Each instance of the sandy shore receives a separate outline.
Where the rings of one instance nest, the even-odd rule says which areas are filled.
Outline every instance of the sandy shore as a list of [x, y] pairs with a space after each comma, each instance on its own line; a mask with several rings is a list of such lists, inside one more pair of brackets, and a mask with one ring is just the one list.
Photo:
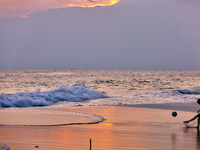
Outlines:
[[55, 126], [64, 125], [83, 124], [92, 124], [101, 122], [105, 120], [105, 118], [99, 115], [89, 114], [87, 113], [75, 112], [59, 111], [59, 109], [55, 110], [50, 110], [39, 108], [38, 109], [32, 108], [23, 108], [19, 109], [4, 109], [0, 110], [0, 125], [18, 125], [25, 126]]
[[[200, 149], [200, 138], [199, 134], [195, 128], [187, 128], [182, 122], [194, 116], [196, 111], [200, 108], [196, 103], [191, 103], [189, 104], [170, 104], [148, 105], [120, 106], [99, 106], [77, 107], [43, 107], [42, 110], [49, 111], [79, 112], [100, 115], [108, 119], [103, 122], [96, 124], [69, 125], [61, 126], [0, 126], [0, 141], [7, 144], [11, 149], [28, 150], [36, 149], [35, 145], [40, 147], [37, 149], [48, 150], [61, 150], [65, 149], [76, 150], [89, 150], [89, 139], [92, 139], [92, 150], [122, 150], [145, 149], [153, 150], [160, 149], [191, 149], [196, 150]], [[178, 113], [177, 117], [171, 117], [172, 110]], [[190, 126], [196, 126], [196, 121], [190, 124]], [[40, 108], [33, 108], [39, 110]]]

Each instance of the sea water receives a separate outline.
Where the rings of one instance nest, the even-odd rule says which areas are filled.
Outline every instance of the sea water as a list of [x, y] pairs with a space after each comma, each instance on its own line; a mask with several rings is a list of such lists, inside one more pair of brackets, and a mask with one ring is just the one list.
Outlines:
[[62, 106], [91, 106], [114, 105], [124, 105], [145, 104], [168, 103], [184, 103], [193, 102], [200, 97], [200, 71], [140, 71], [118, 70], [0, 70], [0, 108], [7, 107], [22, 107], [45, 106], [57, 107]]

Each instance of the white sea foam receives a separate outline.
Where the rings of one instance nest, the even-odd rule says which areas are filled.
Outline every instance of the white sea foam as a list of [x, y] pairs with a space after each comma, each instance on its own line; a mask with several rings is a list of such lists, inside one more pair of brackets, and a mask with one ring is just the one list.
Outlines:
[[[147, 104], [164, 103], [185, 103], [196, 102], [197, 99], [200, 98], [200, 91], [198, 90], [174, 90], [170, 91], [163, 91], [149, 92], [137, 94], [132, 97], [136, 99], [135, 103], [138, 104]], [[145, 102], [144, 100], [145, 98]]]
[[84, 84], [77, 84], [70, 87], [64, 87], [64, 86], [54, 90], [42, 92], [39, 91], [41, 90], [38, 90], [32, 93], [18, 93], [11, 95], [1, 94], [0, 97], [0, 107], [22, 107], [41, 106], [46, 106], [51, 105], [57, 102], [62, 101], [67, 101], [78, 102], [88, 100], [103, 98], [108, 98], [104, 94], [97, 91], [95, 91], [86, 87]]
[[[200, 96], [200, 90], [199, 81], [200, 71], [138, 71], [100, 70], [102, 71], [96, 70], [0, 70], [0, 93], [6, 93], [0, 95], [0, 108], [5, 107], [16, 107], [39, 106], [43, 106], [50, 105], [54, 107], [57, 106], [83, 106], [122, 105], [129, 104], [131, 105], [135, 104], [174, 103], [182, 103], [195, 102]], [[109, 98], [101, 93], [96, 91], [104, 91]], [[73, 85], [76, 83], [84, 83], [87, 87], [83, 85]], [[64, 85], [68, 85], [72, 87], [62, 87]], [[88, 99], [97, 99], [95, 100], [85, 101]], [[24, 91], [27, 93], [18, 93]], [[56, 89], [56, 87], [61, 87], [61, 88]], [[86, 87], [92, 88], [90, 90]], [[8, 96], [7, 94], [13, 94]], [[35, 89], [42, 89], [38, 90]], [[55, 89], [57, 90], [50, 90]]]

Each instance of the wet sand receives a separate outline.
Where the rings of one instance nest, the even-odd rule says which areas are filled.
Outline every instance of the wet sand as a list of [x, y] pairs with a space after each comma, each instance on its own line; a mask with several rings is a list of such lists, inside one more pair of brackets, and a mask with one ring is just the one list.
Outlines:
[[9, 150], [10, 148], [4, 143], [0, 142], [0, 150]]
[[33, 126], [53, 126], [64, 125], [83, 124], [92, 124], [101, 122], [105, 120], [105, 118], [99, 115], [89, 114], [88, 113], [74, 112], [60, 111], [59, 109], [55, 110], [49, 110], [40, 108], [34, 109], [36, 108], [23, 108], [19, 109], [4, 109], [0, 110], [0, 125], [14, 125]]
[[[103, 122], [96, 124], [69, 125], [61, 126], [0, 126], [0, 141], [7, 144], [12, 150], [29, 150], [36, 149], [36, 145], [43, 150], [62, 150], [66, 149], [75, 150], [89, 150], [89, 140], [92, 139], [92, 150], [122, 150], [145, 149], [150, 149], [154, 150], [159, 149], [191, 149], [195, 150], [200, 149], [200, 138], [199, 134], [195, 128], [187, 128], [182, 122], [192, 117], [196, 114], [195, 111], [197, 105], [194, 103], [189, 104], [177, 104], [169, 110], [169, 105], [166, 104], [166, 110], [164, 105], [157, 105], [152, 108], [140, 105], [128, 107], [120, 106], [100, 106], [78, 107], [45, 107], [42, 109], [47, 111], [52, 110], [57, 111], [80, 112], [100, 115], [108, 119]], [[177, 117], [172, 117], [171, 114], [174, 109], [178, 113]], [[192, 112], [187, 112], [184, 108], [190, 105]], [[196, 121], [190, 124], [190, 126], [196, 126]]]

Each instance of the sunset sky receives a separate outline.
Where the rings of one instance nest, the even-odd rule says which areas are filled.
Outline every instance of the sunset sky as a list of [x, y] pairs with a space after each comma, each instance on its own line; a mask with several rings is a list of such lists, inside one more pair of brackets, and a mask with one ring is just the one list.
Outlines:
[[198, 0], [54, 0], [0, 0], [0, 69], [98, 69], [106, 69], [113, 70], [117, 69], [124, 70], [200, 70], [200, 1]]
[[27, 0], [0, 0], [0, 18], [13, 18], [18, 16], [19, 17], [28, 17], [28, 15], [35, 12], [44, 11], [50, 9], [55, 9], [73, 7], [86, 7], [105, 6], [110, 6], [115, 4], [120, 0]]

